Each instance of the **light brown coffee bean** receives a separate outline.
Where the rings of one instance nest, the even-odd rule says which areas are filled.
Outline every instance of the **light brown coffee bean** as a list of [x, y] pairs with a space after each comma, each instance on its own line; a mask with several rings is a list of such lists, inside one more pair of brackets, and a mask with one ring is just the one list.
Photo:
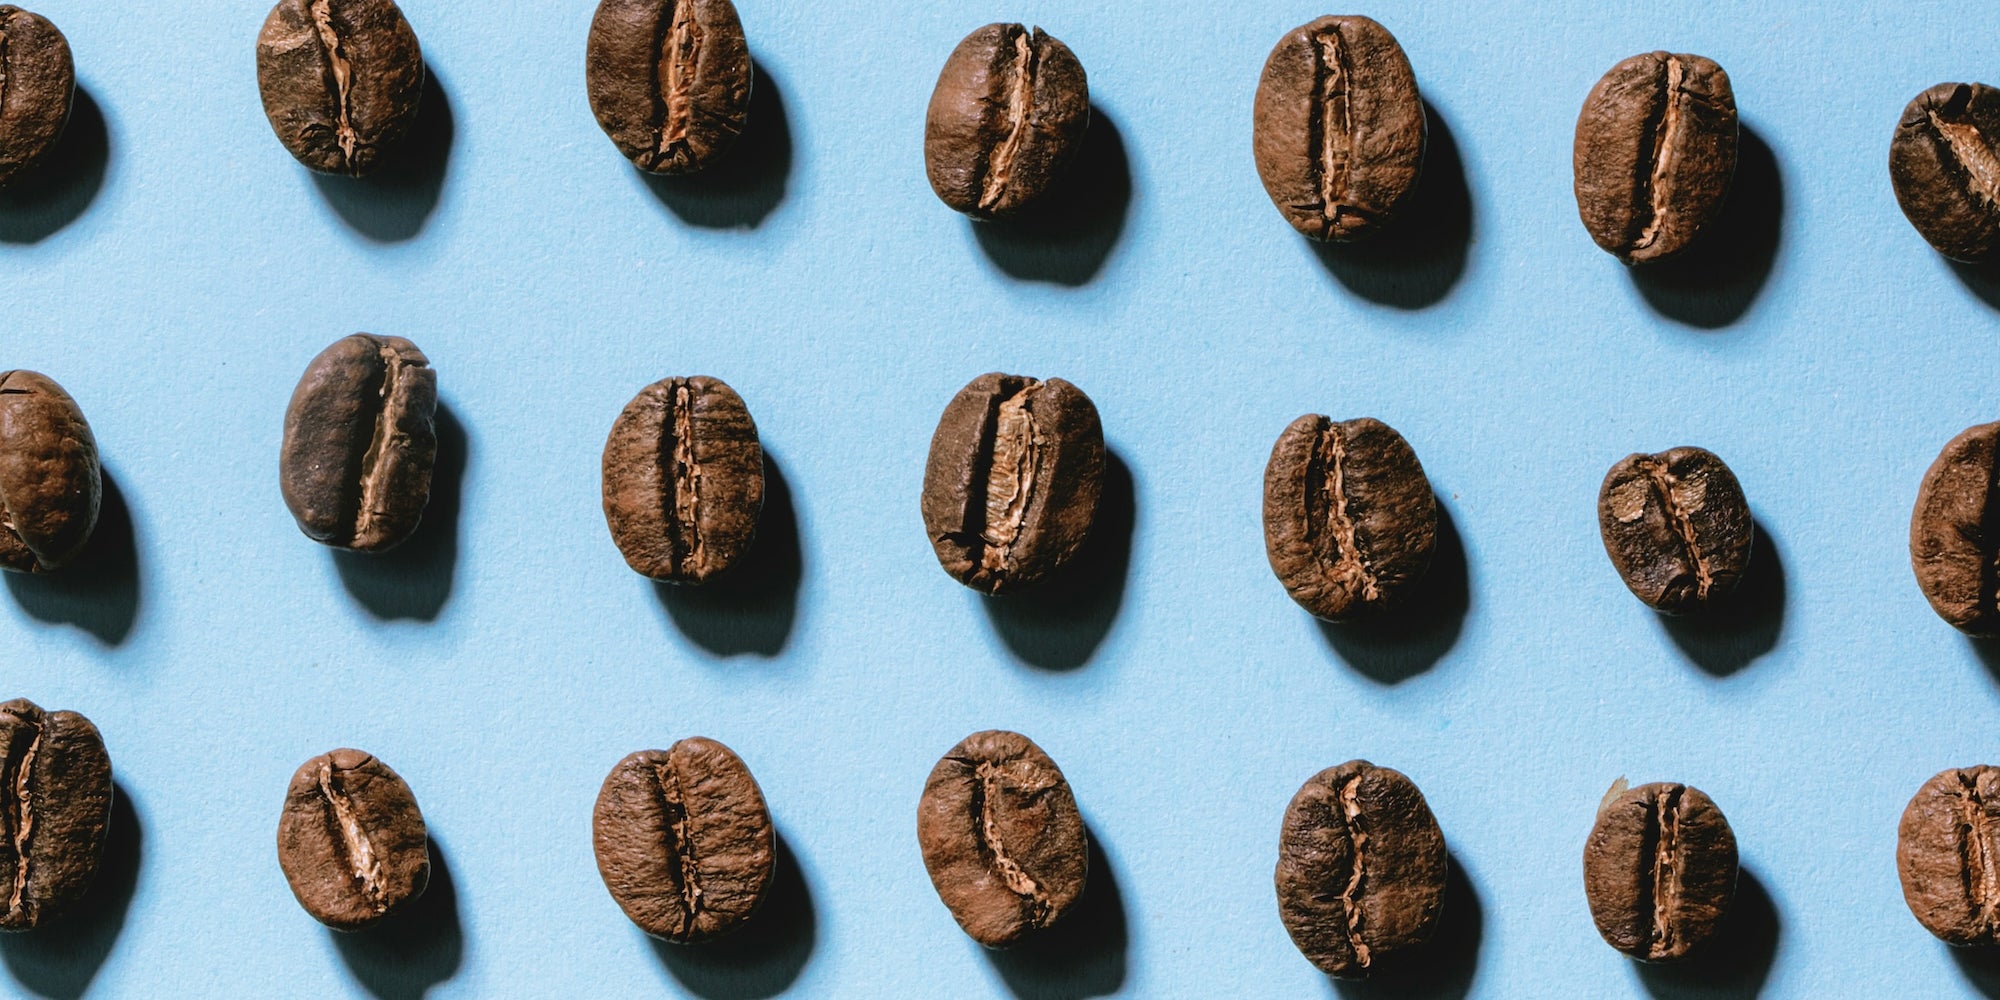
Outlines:
[[1611, 947], [1649, 963], [1680, 960], [1715, 936], [1727, 917], [1738, 879], [1738, 846], [1727, 820], [1712, 800], [1698, 789], [1675, 783], [1654, 783], [1627, 789], [1622, 778], [1605, 798], [1584, 850], [1584, 883], [1589, 908], [1600, 935]]
[[926, 783], [918, 813], [918, 837], [924, 862], [939, 896], [967, 935], [988, 948], [1006, 948], [1056, 924], [1082, 896], [1088, 872], [1087, 833], [1068, 783], [1055, 763], [1027, 737], [1008, 731], [987, 731], [968, 736], [937, 762]]
[[739, 394], [717, 378], [667, 378], [642, 390], [622, 411], [611, 431], [602, 456], [602, 504], [612, 538], [632, 570], [655, 580], [700, 585], [735, 564], [753, 543], [764, 498], [764, 460], [755, 423]]
[[297, 901], [316, 920], [338, 931], [356, 931], [373, 925], [419, 898], [427, 887], [430, 868], [426, 825], [412, 792], [400, 776], [377, 758], [357, 750], [338, 749], [311, 759], [300, 767], [289, 784], [278, 830], [278, 858]]

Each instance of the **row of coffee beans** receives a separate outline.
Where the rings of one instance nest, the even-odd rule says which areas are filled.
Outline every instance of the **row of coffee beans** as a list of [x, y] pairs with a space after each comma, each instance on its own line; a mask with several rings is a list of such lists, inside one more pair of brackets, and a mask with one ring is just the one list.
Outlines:
[[[773, 823], [761, 789], [744, 762], [721, 742], [697, 737], [627, 755], [603, 781], [592, 816], [597, 869], [612, 899], [646, 934], [689, 946], [722, 937], [752, 921], [771, 886], [776, 850]], [[1365, 978], [1382, 963], [1431, 939], [1446, 905], [1449, 861], [1445, 837], [1419, 789], [1401, 773], [1357, 759], [1317, 773], [1296, 793], [1282, 819], [1275, 878], [1279, 917], [1300, 951], [1318, 968], [1338, 978]], [[1082, 897], [1090, 877], [1088, 835], [1071, 788], [1054, 760], [1018, 732], [988, 731], [968, 736], [937, 761], [919, 798], [916, 839], [938, 896], [967, 935], [989, 948], [1008, 948], [1056, 927]], [[1737, 841], [1720, 808], [1700, 790], [1674, 782], [1628, 787], [1621, 778], [1604, 798], [1583, 850], [1584, 897], [1602, 938], [1619, 951], [1649, 962], [1675, 961], [1697, 952], [1727, 924], [1738, 877]], [[362, 751], [340, 748], [303, 763], [286, 789], [276, 837], [280, 866], [302, 908], [336, 931], [359, 931], [390, 917], [424, 894], [430, 866], [427, 826], [412, 790], [389, 765]], [[0, 705], [0, 884], [13, 885], [0, 930], [32, 930], [48, 923], [85, 895], [96, 873], [112, 817], [112, 766], [99, 731], [75, 711], [47, 712], [23, 699]], [[1896, 858], [1907, 903], [1923, 927], [1954, 945], [2000, 943], [1992, 860], [2000, 855], [2000, 767], [1942, 771], [1918, 790], [1902, 817]]]
[[[1253, 146], [1257, 170], [1276, 208], [1295, 229], [1314, 240], [1358, 241], [1394, 225], [1422, 177], [1428, 114], [1408, 58], [1389, 30], [1365, 16], [1326, 16], [1286, 33], [1269, 55], [1254, 99]], [[1737, 162], [1738, 122], [1734, 92], [1723, 67], [1699, 55], [1651, 52], [1620, 61], [1591, 90], [1577, 121], [1574, 149], [1575, 191], [1582, 223], [1599, 246], [1630, 265], [1666, 259], [1688, 248], [1721, 214]], [[1030, 211], [1055, 187], [1081, 147], [1091, 119], [1087, 75], [1072, 50], [1040, 29], [998, 22], [973, 31], [949, 55], [929, 102], [924, 146], [928, 178], [942, 202], [979, 219], [998, 219]], [[616, 148], [640, 170], [669, 174], [700, 173], [724, 159], [749, 122], [754, 67], [740, 19], [730, 0], [601, 0], [587, 37], [586, 84], [591, 109]], [[415, 32], [393, 0], [279, 0], [257, 39], [258, 81], [267, 118], [286, 150], [311, 170], [360, 176], [375, 169], [412, 128], [421, 105], [426, 69]], [[1966, 262], [1986, 258], [2000, 245], [2000, 91], [1981, 84], [1942, 83], [1923, 92], [1907, 105], [1891, 143], [1890, 178], [1912, 225], [1940, 252]], [[66, 39], [48, 20], [11, 6], [0, 8], [9, 99], [0, 113], [0, 184], [36, 163], [54, 145], [69, 114], [75, 72]]]
[[[948, 403], [933, 435], [919, 505], [937, 560], [950, 576], [985, 594], [1023, 592], [1059, 575], [1085, 545], [1097, 516], [1107, 455], [1098, 411], [1085, 393], [1067, 381], [991, 373], [973, 380]], [[1268, 563], [1293, 600], [1319, 618], [1337, 622], [1378, 616], [1408, 602], [1432, 564], [1439, 522], [1435, 495], [1411, 445], [1381, 421], [1306, 415], [1289, 424], [1274, 445], [1263, 480], [1263, 517]], [[334, 343], [309, 364], [287, 408], [279, 464], [281, 492], [302, 532], [325, 545], [367, 552], [390, 549], [416, 532], [428, 501], [436, 453], [437, 374], [421, 351], [405, 338], [356, 334]], [[744, 400], [720, 379], [668, 378], [642, 389], [614, 421], [602, 457], [603, 510], [612, 539], [633, 571], [662, 582], [697, 586], [729, 571], [754, 545], [763, 502], [765, 465], [757, 428]], [[1756, 528], [1744, 491], [1726, 463], [1703, 448], [1683, 447], [1623, 458], [1604, 477], [1597, 504], [1602, 541], [1612, 564], [1634, 596], [1663, 614], [1695, 613], [1726, 602], [1749, 568]], [[78, 405], [55, 382], [33, 371], [0, 372], [0, 550], [0, 568], [23, 572], [56, 571], [84, 549], [99, 513], [101, 474], [96, 441]], [[1912, 563], [1919, 586], [1941, 618], [1973, 636], [2000, 635], [2000, 527], [1994, 524], [2000, 463], [2000, 422], [1971, 427], [1949, 443], [1923, 478], [1909, 531]]]

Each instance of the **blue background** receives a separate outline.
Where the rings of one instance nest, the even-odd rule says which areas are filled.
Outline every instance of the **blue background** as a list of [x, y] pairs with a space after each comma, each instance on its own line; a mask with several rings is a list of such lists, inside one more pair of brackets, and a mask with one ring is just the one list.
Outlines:
[[[1250, 98], [1269, 46], [1320, 8], [1272, 3], [742, 4], [761, 75], [749, 157], [709, 184], [646, 183], [621, 160], [590, 117], [581, 80], [589, 2], [407, 3], [435, 79], [416, 149], [386, 182], [314, 180], [271, 137], [254, 86], [258, 3], [40, 3], [74, 45], [84, 99], [53, 180], [0, 204], [0, 366], [44, 370], [75, 394], [95, 428], [116, 493], [88, 566], [47, 581], [8, 577], [0, 611], [5, 693], [87, 713], [105, 732], [128, 806], [91, 911], [68, 929], [0, 940], [1, 987], [23, 996], [165, 996], [1239, 997], [2000, 996], [1997, 966], [1954, 957], [1909, 917], [1893, 866], [1896, 821], [1911, 792], [1938, 769], [1996, 760], [2000, 650], [1970, 644], [1930, 613], [1907, 569], [1906, 521], [1923, 470], [1952, 434], [1993, 417], [2000, 278], [1943, 261], [1902, 220], [1885, 173], [1887, 138], [1904, 102], [1930, 83], [1995, 76], [2000, 8], [1965, 3], [1379, 4], [1367, 10], [1401, 38], [1432, 108], [1432, 164], [1413, 234], [1388, 247], [1316, 254], [1272, 210], [1249, 161]], [[990, 605], [937, 570], [916, 507], [935, 416], [964, 381], [992, 369], [1072, 379], [1096, 400], [1121, 473], [1080, 595]], [[1270, 881], [1283, 806], [1309, 774], [1355, 756], [1405, 771], [1425, 790], [1461, 870], [1439, 951], [1413, 983], [1333, 988], [1295, 952], [1277, 919]], [[1414, 443], [1456, 528], [1423, 613], [1387, 631], [1322, 630], [1283, 594], [1262, 556], [1260, 473], [1277, 432], [1301, 412], [1383, 418]], [[754, 768], [788, 847], [772, 917], [750, 941], [709, 953], [651, 947], [602, 891], [589, 848], [596, 787], [622, 754], [696, 733], [725, 740]], [[963, 937], [929, 887], [914, 841], [915, 799], [935, 758], [973, 729], [1023, 730], [1063, 765], [1102, 850], [1086, 927], [1060, 948], [992, 957]], [[1732, 75], [1746, 135], [1731, 223], [1697, 264], [1641, 278], [1593, 246], [1576, 219], [1569, 162], [1574, 115], [1591, 83], [1620, 58], [1657, 47], [1712, 56]], [[747, 398], [782, 479], [751, 581], [731, 595], [664, 594], [623, 566], [599, 513], [599, 449], [620, 406], [653, 379], [698, 372], [724, 377]], [[423, 537], [385, 560], [341, 559], [297, 533], [275, 484], [282, 413], [306, 361], [355, 329], [412, 337], [440, 371], [448, 452]], [[921, 170], [922, 114], [938, 65], [967, 30], [1000, 17], [1044, 24], [1086, 64], [1100, 127], [1066, 226], [984, 233], [934, 199]], [[1596, 938], [1580, 891], [1579, 850], [1602, 792], [1619, 776], [1697, 784], [1725, 809], [1743, 845], [1745, 913], [1726, 955], [1692, 974], [1643, 973]], [[301, 760], [341, 744], [374, 751], [409, 779], [432, 827], [446, 875], [403, 935], [336, 940], [293, 904], [272, 850], [283, 785]], [[1709, 624], [1665, 623], [1628, 595], [1602, 554], [1593, 512], [1600, 477], [1619, 456], [1684, 444], [1714, 449], [1738, 472], [1767, 540], [1739, 611]]]

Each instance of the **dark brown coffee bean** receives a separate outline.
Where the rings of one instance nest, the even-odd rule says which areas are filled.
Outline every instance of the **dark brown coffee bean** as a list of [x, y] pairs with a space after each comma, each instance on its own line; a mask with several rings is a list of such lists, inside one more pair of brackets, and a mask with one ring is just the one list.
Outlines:
[[1367, 978], [1378, 962], [1399, 951], [1424, 943], [1433, 935], [1441, 915], [1449, 869], [1448, 850], [1442, 833], [1420, 790], [1404, 774], [1357, 759], [1315, 774], [1293, 797], [1284, 818], [1275, 877], [1280, 916], [1295, 945], [1318, 969], [1346, 980]]
[[1934, 935], [1954, 946], [2000, 945], [2000, 767], [1951, 768], [1934, 776], [1921, 787], [1908, 804], [1899, 824], [1897, 863], [1905, 900], [1915, 918]]
[[1738, 116], [1728, 75], [1714, 61], [1695, 55], [1652, 52], [1625, 59], [1602, 77], [1588, 96], [1578, 119], [1574, 145], [1575, 194], [1583, 224], [1599, 246], [1629, 265], [1664, 259], [1685, 249], [1718, 218], [1733, 178], [1738, 156]]
[[1316, 240], [1351, 241], [1369, 237], [1391, 222], [1415, 190], [1421, 173], [1426, 139], [1426, 115], [1410, 63], [1394, 37], [1382, 25], [1363, 15], [1321, 17], [1285, 35], [1269, 54], [1256, 95], [1253, 122], [1253, 146], [1258, 172], [1271, 199], [1293, 229]]
[[0, 185], [4, 185], [41, 161], [56, 144], [71, 114], [75, 85], [73, 57], [65, 37], [49, 20], [13, 5], [0, 5], [0, 91]]
[[703, 171], [725, 155], [744, 129], [753, 83], [753, 66], [737, 11], [730, 0], [600, 0], [589, 34], [586, 68], [587, 95], [599, 124], [624, 156], [641, 170], [668, 175]]
[[656, 580], [699, 585], [732, 566], [753, 543], [764, 496], [763, 457], [755, 424], [741, 397], [719, 379], [699, 377], [666, 379], [645, 388], [626, 406], [612, 428], [602, 456], [602, 505], [614, 541], [632, 570]]
[[940, 898], [969, 937], [989, 948], [1007, 948], [1058, 922], [1081, 896], [1087, 879], [1088, 857], [1085, 827], [1068, 784], [1056, 764], [1028, 738], [1012, 731], [985, 731], [966, 737], [937, 763], [927, 781], [918, 811], [918, 836], [924, 862]]
[[1701, 791], [1681, 784], [1654, 783], [1628, 789], [1621, 778], [1603, 802], [1583, 854], [1585, 893], [1598, 933], [1615, 949], [1647, 962], [1677, 961], [1712, 938], [1727, 916], [1738, 878], [1738, 851], [1733, 833], [1721, 810]]
[[722, 743], [702, 738], [688, 738], [666, 751], [648, 750], [627, 755], [607, 776], [599, 793], [592, 822], [597, 865], [609, 893], [632, 922], [655, 937], [679, 943], [698, 943], [718, 938], [745, 925], [763, 901], [771, 881], [775, 858], [773, 825], [760, 789], [744, 762]]
[[425, 82], [423, 57], [415, 34], [394, 0], [279, 0], [264, 23], [257, 45], [258, 80], [265, 112], [282, 145], [300, 162], [314, 171], [362, 176], [370, 172], [405, 136], [416, 118]]
[[947, 405], [932, 439], [921, 500], [923, 517], [936, 554], [946, 572], [973, 589], [989, 594], [1023, 590], [1043, 581], [1072, 558], [1084, 542], [1094, 520], [1102, 486], [1105, 449], [1099, 416], [1088, 396], [1068, 382], [991, 373], [973, 380]]
[[314, 359], [297, 385], [286, 415], [280, 470], [282, 494], [301, 530], [314, 540], [336, 547], [366, 551], [387, 550], [409, 537], [420, 523], [428, 498], [437, 445], [434, 424], [437, 401], [436, 374], [421, 351], [405, 338], [356, 334], [333, 344]]
[[1598, 505], [1601, 536], [1610, 560], [1631, 592], [1651, 608], [1669, 614], [1691, 613], [1719, 604], [1736, 588], [1748, 565], [1755, 530], [1746, 498], [1734, 474], [1717, 456], [1700, 448], [1682, 447], [1655, 454], [1632, 454], [1613, 466], [1602, 484]]
[[1292, 422], [1278, 439], [1267, 465], [1264, 488], [1264, 521], [1267, 556], [1272, 569], [1296, 602], [1319, 618], [1336, 621], [1365, 617], [1396, 605], [1423, 578], [1433, 558], [1438, 520], [1434, 493], [1413, 450], [1398, 432], [1371, 417], [1339, 422], [1325, 416], [1305, 415]]
[[94, 435], [74, 400], [52, 380], [34, 371], [17, 370], [0, 373], [0, 568], [20, 572], [43, 572], [60, 568], [83, 550], [96, 524], [101, 503], [102, 477]]
[[1946, 621], [1967, 634], [1978, 637], [2000, 636], [2000, 491], [1995, 488], [2000, 469], [1995, 453], [2000, 450], [2000, 422], [1970, 427], [1949, 442], [1925, 474], [1914, 509], [1910, 531], [1911, 561], [1919, 586], [1934, 610]]
[[426, 824], [409, 787], [391, 768], [371, 755], [353, 749], [338, 749], [305, 762], [291, 779], [280, 820], [277, 843], [280, 865], [298, 902], [316, 920], [338, 931], [366, 929], [424, 894], [430, 870]]
[[30, 931], [53, 919], [85, 895], [98, 870], [109, 823], [114, 790], [111, 764], [99, 731], [87, 718], [70, 711], [46, 712], [26, 699], [0, 703], [0, 892], [6, 892], [4, 908], [0, 908], [0, 931]]
[[930, 101], [926, 121], [925, 154], [929, 180], [938, 197], [955, 210], [980, 218], [999, 218], [1018, 213], [1048, 192], [1080, 147], [1089, 123], [1089, 94], [1085, 71], [1068, 46], [1037, 28], [1031, 30], [1020, 24], [994, 23], [973, 31], [956, 47], [943, 68]]
[[1994, 144], [2000, 140], [2000, 90], [1983, 84], [1941, 83], [1921, 93], [1905, 107], [1890, 146], [1890, 175], [1899, 204], [1912, 225], [1937, 251], [1959, 261], [1976, 262], [1989, 258], [2000, 245], [2000, 153]]

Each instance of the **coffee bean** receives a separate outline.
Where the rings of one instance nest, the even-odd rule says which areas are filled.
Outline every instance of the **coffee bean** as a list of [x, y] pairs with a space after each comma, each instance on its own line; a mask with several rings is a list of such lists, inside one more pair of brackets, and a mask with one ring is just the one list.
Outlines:
[[91, 429], [74, 400], [52, 380], [34, 371], [17, 370], [0, 373], [0, 568], [20, 572], [44, 572], [60, 568], [83, 550], [96, 524], [101, 503], [102, 479], [97, 447]]
[[370, 173], [405, 136], [416, 119], [425, 82], [423, 56], [412, 28], [393, 0], [279, 0], [264, 23], [257, 45], [258, 80], [265, 112], [282, 145], [300, 162], [314, 171], [362, 176]]
[[602, 457], [602, 505], [614, 541], [632, 570], [656, 580], [699, 585], [732, 566], [753, 543], [764, 496], [764, 465], [757, 429], [741, 397], [719, 379], [699, 377], [666, 379], [645, 388], [625, 407], [611, 430]]
[[2000, 149], [2000, 90], [1983, 84], [1941, 83], [1922, 92], [1905, 107], [1890, 146], [1890, 175], [1899, 204], [1912, 225], [1939, 252], [1959, 261], [1976, 262], [1990, 257], [2000, 245]]
[[759, 786], [742, 760], [722, 743], [702, 738], [687, 738], [666, 751], [648, 750], [627, 755], [607, 776], [598, 795], [593, 822], [595, 857], [606, 888], [628, 918], [650, 935], [677, 943], [698, 943], [720, 937], [744, 926], [764, 900], [774, 871], [773, 825]]
[[398, 544], [415, 532], [427, 503], [437, 446], [434, 423], [437, 401], [436, 374], [421, 351], [407, 339], [358, 334], [337, 341], [314, 359], [297, 385], [286, 415], [280, 467], [282, 493], [301, 530], [316, 541], [346, 549], [381, 552]]
[[1725, 920], [1739, 876], [1736, 840], [1722, 812], [1708, 796], [1693, 787], [1671, 783], [1654, 783], [1628, 789], [1621, 778], [1606, 796], [1584, 850], [1584, 882], [1589, 908], [1600, 935], [1615, 949], [1647, 962], [1677, 961], [1712, 938]]
[[411, 791], [401, 777], [379, 759], [357, 750], [338, 749], [306, 761], [291, 779], [280, 820], [277, 843], [280, 865], [299, 904], [316, 920], [336, 930], [355, 931], [369, 927], [420, 897], [428, 884], [430, 867], [426, 824]]
[[1264, 477], [1264, 521], [1267, 556], [1272, 569], [1296, 602], [1319, 618], [1337, 621], [1370, 616], [1398, 604], [1426, 574], [1433, 557], [1438, 522], [1435, 496], [1415, 453], [1397, 431], [1370, 417], [1338, 422], [1326, 416], [1304, 415], [1289, 424], [1274, 446]]
[[1995, 489], [2000, 472], [2000, 422], [1970, 427], [1949, 442], [1925, 474], [1914, 509], [1910, 531], [1911, 561], [1919, 586], [1934, 610], [1948, 623], [1974, 637], [2000, 637], [2000, 489]]
[[622, 154], [641, 170], [667, 175], [700, 172], [724, 157], [744, 129], [753, 83], [753, 66], [737, 11], [730, 0], [600, 0], [589, 33], [586, 72], [588, 98], [598, 122]]
[[1068, 382], [991, 373], [973, 380], [947, 405], [931, 442], [921, 501], [923, 517], [936, 554], [946, 572], [973, 589], [989, 594], [1023, 590], [1041, 582], [1069, 561], [1082, 546], [1094, 520], [1102, 486], [1105, 451], [1099, 416], [1088, 396]]
[[1905, 900], [1915, 918], [1932, 934], [1954, 946], [2000, 945], [2000, 767], [1949, 768], [1928, 780], [1911, 799], [1899, 823], [1897, 864]]
[[1007, 217], [1027, 208], [1049, 191], [1081, 146], [1089, 123], [1089, 94], [1085, 71], [1068, 47], [1039, 28], [1031, 30], [1020, 24], [994, 23], [975, 30], [958, 44], [943, 68], [928, 106], [924, 152], [929, 180], [938, 197], [955, 210], [983, 219]]
[[1696, 447], [1680, 447], [1656, 454], [1631, 454], [1612, 467], [1602, 484], [1598, 505], [1600, 529], [1607, 555], [1632, 593], [1651, 608], [1669, 614], [1690, 613], [1718, 605], [1736, 588], [1750, 560], [1754, 531], [1753, 520], [1742, 489], [1732, 471], [1714, 454]]
[[0, 80], [5, 80], [4, 101], [0, 101], [0, 185], [4, 185], [40, 162], [54, 148], [71, 113], [75, 88], [73, 56], [65, 37], [51, 22], [36, 14], [11, 5], [0, 5]]
[[107, 833], [114, 791], [111, 764], [98, 729], [85, 717], [70, 711], [46, 712], [25, 698], [0, 703], [0, 892], [6, 892], [4, 909], [0, 909], [0, 931], [30, 931], [52, 920], [84, 896], [97, 873]]
[[1266, 62], [1256, 95], [1253, 122], [1253, 147], [1258, 171], [1268, 195], [1290, 225], [1309, 238], [1344, 242], [1362, 239], [1387, 226], [1406, 205], [1420, 178], [1426, 142], [1426, 114], [1410, 63], [1396, 40], [1382, 25], [1364, 16], [1323, 16], [1288, 33], [1275, 46]]
[[1738, 158], [1738, 118], [1731, 84], [1722, 67], [1702, 56], [1654, 52], [1630, 57], [1605, 74], [1593, 88], [1578, 118], [1574, 146], [1575, 193], [1583, 224], [1599, 246], [1629, 265], [1660, 260], [1683, 251], [1717, 219], [1731, 184]]
[[918, 813], [918, 836], [924, 862], [937, 893], [967, 935], [988, 948], [1007, 948], [1060, 921], [1083, 893], [1088, 867], [1086, 830], [1068, 784], [1056, 764], [1028, 738], [1012, 731], [985, 731], [966, 737], [937, 763], [926, 782]]
[[1318, 772], [1294, 795], [1284, 817], [1275, 881], [1281, 919], [1297, 948], [1321, 971], [1343, 979], [1364, 979], [1388, 956], [1428, 941], [1439, 923], [1450, 866], [1443, 834], [1419, 789], [1404, 774], [1359, 759]]

